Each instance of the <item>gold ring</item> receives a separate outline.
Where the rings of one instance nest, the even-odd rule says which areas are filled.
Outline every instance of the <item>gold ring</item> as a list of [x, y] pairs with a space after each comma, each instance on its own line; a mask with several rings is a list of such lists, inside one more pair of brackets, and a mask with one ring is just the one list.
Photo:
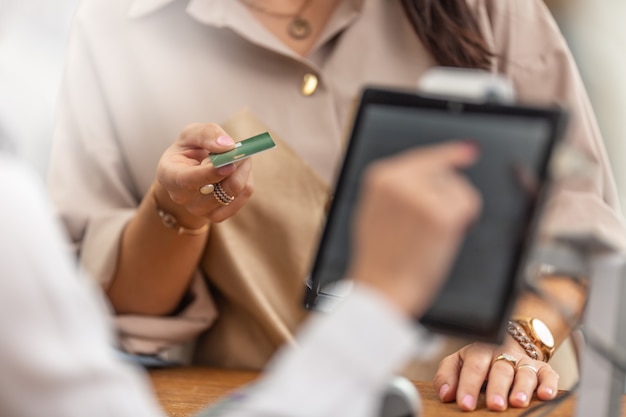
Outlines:
[[214, 192], [213, 194], [218, 202], [221, 204], [226, 206], [230, 204], [236, 198], [233, 196], [231, 196], [226, 193], [222, 186], [221, 182], [218, 182], [214, 187]]
[[523, 368], [527, 368], [532, 371], [536, 376], [538, 373], [538, 369], [533, 366], [529, 364], [520, 364], [516, 367], [518, 371]]
[[513, 367], [514, 371], [517, 369], [517, 363], [518, 361], [512, 356], [506, 353], [501, 353], [493, 360], [492, 365], [496, 362], [499, 361], [505, 361], [511, 365]]
[[215, 187], [213, 184], [207, 184], [198, 188], [199, 192], [204, 195], [208, 195], [212, 193], [214, 191]]

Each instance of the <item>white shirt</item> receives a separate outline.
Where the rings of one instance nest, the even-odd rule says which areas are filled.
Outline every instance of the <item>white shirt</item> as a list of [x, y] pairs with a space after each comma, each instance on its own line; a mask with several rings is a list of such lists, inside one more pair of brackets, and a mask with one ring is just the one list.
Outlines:
[[318, 316], [309, 320], [298, 333], [299, 347], [283, 349], [274, 357], [264, 378], [254, 385], [243, 396], [235, 394], [226, 402], [223, 413], [214, 414], [227, 417], [296, 417], [333, 416], [351, 417], [364, 416], [377, 416], [384, 389], [395, 373], [418, 354], [424, 354], [434, 346], [419, 329], [416, 325], [403, 316], [377, 293], [357, 285], [340, 306], [327, 316]]
[[[2, 260], [0, 264], [0, 370], [0, 415], [4, 417], [85, 417], [162, 416], [145, 377], [141, 372], [120, 361], [114, 350], [111, 329], [104, 306], [87, 280], [78, 278], [65, 240], [45, 198], [42, 186], [33, 172], [9, 156], [0, 153], [0, 187], [5, 203], [0, 206], [0, 247]], [[392, 375], [414, 356], [421, 344], [415, 326], [373, 291], [356, 286], [351, 296], [331, 313], [310, 320], [299, 336], [300, 345], [283, 351], [273, 360], [269, 371], [233, 415], [260, 416], [366, 416], [375, 410], [382, 391]]]
[[112, 347], [112, 333], [103, 308], [85, 279], [79, 279], [59, 226], [53, 219], [51, 208], [44, 197], [44, 190], [35, 173], [7, 155], [0, 153], [0, 188], [3, 198], [0, 208], [0, 257], [0, 327], [2, 334], [0, 345], [0, 414], [4, 417], [33, 417], [37, 416], [60, 417], [115, 417], [162, 416], [161, 411], [151, 395], [149, 387], [143, 375], [118, 359]]

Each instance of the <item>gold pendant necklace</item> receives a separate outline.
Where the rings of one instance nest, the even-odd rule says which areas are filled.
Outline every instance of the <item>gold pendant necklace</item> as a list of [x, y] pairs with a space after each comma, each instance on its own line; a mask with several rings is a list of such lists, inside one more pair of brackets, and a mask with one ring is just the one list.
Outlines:
[[276, 12], [259, 5], [252, 0], [239, 0], [247, 7], [257, 12], [274, 18], [291, 19], [288, 24], [287, 28], [287, 32], [289, 36], [297, 40], [301, 40], [307, 38], [311, 33], [311, 23], [301, 15], [309, 4], [311, 0], [304, 0], [303, 2], [297, 11], [293, 13], [288, 13]]

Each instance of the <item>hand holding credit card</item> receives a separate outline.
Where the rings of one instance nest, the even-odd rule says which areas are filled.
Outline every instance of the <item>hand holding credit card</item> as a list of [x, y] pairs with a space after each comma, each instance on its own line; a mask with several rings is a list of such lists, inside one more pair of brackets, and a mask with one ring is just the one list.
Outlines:
[[273, 148], [276, 146], [268, 132], [262, 133], [236, 143], [234, 149], [223, 153], [210, 154], [209, 157], [214, 167], [218, 168], [238, 161], [249, 157], [260, 152]]

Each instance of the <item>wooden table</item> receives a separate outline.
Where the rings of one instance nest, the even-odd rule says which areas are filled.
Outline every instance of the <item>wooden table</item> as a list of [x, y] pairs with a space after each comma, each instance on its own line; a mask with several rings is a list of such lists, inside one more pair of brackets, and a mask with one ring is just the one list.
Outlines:
[[[157, 395], [163, 407], [171, 417], [188, 417], [238, 387], [255, 379], [258, 374], [254, 372], [248, 372], [195, 367], [188, 368], [177, 368], [159, 369], [150, 371], [150, 377]], [[500, 413], [491, 412], [486, 410], [483, 395], [479, 400], [478, 411], [474, 413], [461, 412], [455, 404], [443, 404], [439, 401], [431, 382], [414, 382], [421, 394], [424, 403], [425, 417], [449, 417], [453, 416], [476, 417], [507, 417], [518, 416], [523, 410], [513, 409]], [[568, 398], [549, 415], [553, 417], [572, 417], [574, 413], [574, 398]]]

